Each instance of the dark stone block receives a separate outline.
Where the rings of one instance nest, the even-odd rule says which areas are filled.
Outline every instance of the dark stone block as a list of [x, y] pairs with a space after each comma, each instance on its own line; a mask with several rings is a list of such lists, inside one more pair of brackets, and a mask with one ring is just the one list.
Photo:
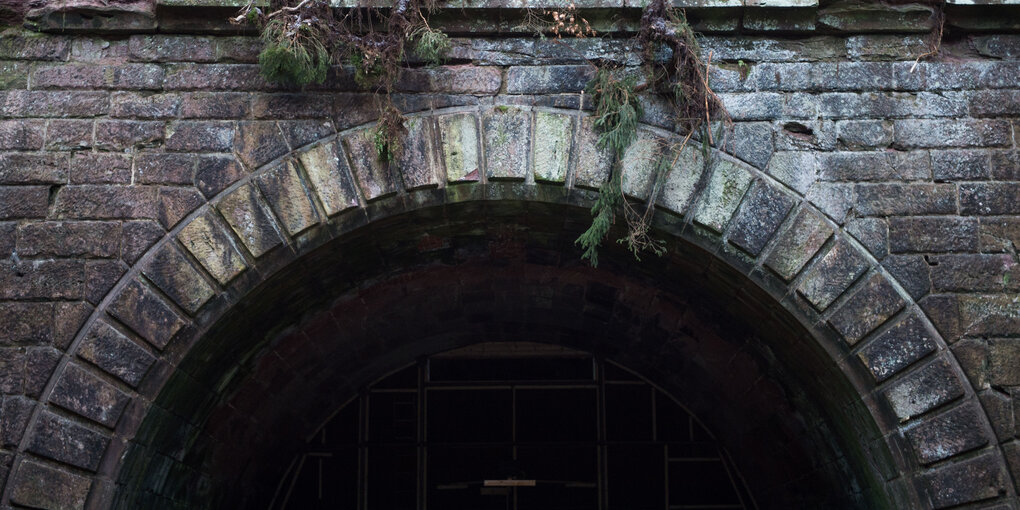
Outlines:
[[960, 185], [960, 213], [967, 215], [1011, 215], [1020, 214], [1020, 182], [995, 182], [991, 183], [965, 183]]
[[887, 389], [883, 393], [899, 420], [904, 422], [921, 415], [941, 405], [961, 397], [964, 393], [963, 383], [953, 369], [945, 357], [939, 357], [923, 367], [905, 376], [900, 380], [895, 382]]
[[153, 121], [101, 120], [96, 122], [95, 137], [95, 146], [102, 150], [108, 150], [119, 151], [135, 147], [145, 147], [156, 146], [164, 141], [164, 122]]
[[73, 185], [75, 186], [64, 186], [57, 195], [54, 211], [57, 218], [83, 219], [135, 219], [142, 218], [155, 219], [157, 210], [156, 203], [156, 187], [145, 186]]
[[869, 333], [888, 319], [905, 305], [905, 301], [883, 275], [875, 274], [829, 318], [829, 322], [841, 333], [849, 345], [854, 345]]
[[0, 437], [4, 446], [17, 446], [21, 440], [37, 401], [21, 396], [7, 396], [3, 398], [3, 405], [0, 414], [3, 418], [0, 422]]
[[43, 218], [47, 216], [50, 188], [46, 186], [0, 186], [0, 220], [13, 219]]
[[170, 230], [186, 216], [206, 202], [202, 194], [190, 187], [161, 187], [158, 194], [159, 204], [158, 218], [160, 222], [166, 229]]
[[515, 94], [580, 93], [594, 76], [595, 68], [588, 65], [543, 65], [541, 66], [513, 66], [507, 72], [507, 93]]
[[144, 275], [187, 312], [193, 314], [207, 301], [215, 294], [214, 289], [210, 286], [173, 243], [167, 243], [160, 248], [151, 261], [143, 271]]
[[86, 262], [86, 284], [85, 299], [94, 304], [98, 304], [120, 279], [127, 270], [123, 263], [118, 260], [90, 260]]
[[54, 345], [64, 351], [73, 339], [92, 311], [92, 306], [84, 302], [63, 302], [55, 304], [55, 326]]
[[361, 130], [343, 138], [351, 163], [353, 172], [366, 200], [370, 201], [386, 197], [396, 193], [398, 184], [394, 166], [380, 157], [373, 141], [371, 130]]
[[196, 159], [194, 155], [188, 154], [160, 153], [143, 153], [135, 156], [136, 176], [136, 182], [143, 184], [167, 184], [190, 185], [194, 182]]
[[234, 145], [235, 131], [233, 122], [223, 121], [182, 121], [171, 125], [169, 129], [165, 147], [169, 151], [183, 151], [196, 152], [203, 151], [230, 152]]
[[71, 363], [66, 366], [50, 397], [50, 402], [77, 414], [111, 428], [115, 426], [129, 400], [129, 396], [110, 384], [104, 381], [77, 364]]
[[[327, 119], [309, 120], [279, 121], [278, 123], [288, 145], [293, 149], [298, 148], [332, 135], [336, 132], [333, 129], [331, 121]], [[328, 110], [324, 110], [318, 113], [321, 115]]]
[[239, 123], [239, 128], [234, 141], [234, 147], [241, 161], [250, 169], [254, 169], [286, 153], [289, 149], [283, 139], [279, 129], [274, 121], [247, 121]]
[[110, 313], [156, 347], [161, 349], [166, 346], [173, 334], [185, 324], [184, 320], [166, 303], [154, 293], [144, 286], [139, 280], [135, 280], [125, 287], [109, 308]]
[[319, 216], [310, 194], [298, 173], [297, 164], [293, 159], [288, 158], [255, 177], [260, 189], [281, 223], [290, 235], [294, 236], [319, 222]]
[[859, 250], [841, 238], [837, 238], [831, 249], [813, 266], [798, 288], [798, 292], [802, 295], [818, 310], [824, 310], [855, 282], [868, 268], [868, 262]]
[[855, 187], [857, 199], [854, 209], [860, 216], [892, 216], [942, 214], [956, 214], [956, 186], [952, 184], [909, 184], [877, 183], [875, 184], [859, 184]]
[[33, 453], [81, 468], [93, 471], [97, 470], [101, 459], [109, 443], [109, 438], [104, 435], [48, 412], [44, 412], [40, 416], [31, 432], [31, 437], [27, 450]]
[[966, 251], [976, 250], [978, 245], [978, 221], [974, 218], [948, 217], [907, 217], [905, 218], [889, 218], [889, 225], [890, 249], [892, 253]]
[[957, 340], [962, 334], [960, 327], [960, 312], [958, 302], [955, 295], [948, 294], [944, 295], [928, 295], [918, 302], [928, 317], [947, 342], [951, 343]]
[[752, 255], [757, 256], [771, 238], [794, 205], [794, 199], [785, 193], [758, 180], [743, 201], [728, 232], [728, 241], [743, 249]]
[[737, 158], [759, 169], [764, 169], [772, 156], [775, 149], [773, 137], [774, 128], [770, 122], [741, 122], [734, 125], [732, 134], [727, 137], [723, 149]]
[[164, 236], [166, 231], [153, 221], [130, 221], [123, 223], [123, 237], [121, 243], [122, 247], [121, 252], [121, 258], [129, 265], [134, 264], [153, 244]]
[[149, 352], [121, 333], [104, 321], [100, 320], [95, 322], [79, 347], [77, 353], [80, 357], [94, 364], [108, 373], [117, 377], [133, 387], [137, 386], [156, 359]]
[[18, 252], [20, 256], [61, 257], [116, 257], [120, 254], [121, 224], [113, 222], [42, 222], [23, 224], [18, 233]]
[[132, 174], [132, 164], [130, 156], [119, 154], [96, 153], [83, 152], [75, 153], [71, 159], [70, 182], [74, 184], [131, 184]]
[[939, 509], [992, 498], [1005, 493], [1010, 482], [1001, 460], [993, 454], [987, 454], [941, 467], [924, 478], [927, 483], [926, 490], [934, 508]]
[[1, 302], [0, 307], [0, 345], [4, 346], [15, 345], [40, 345], [50, 342], [54, 337], [54, 316], [53, 303], [15, 302]]
[[804, 208], [796, 217], [788, 229], [782, 234], [776, 246], [766, 260], [766, 265], [787, 281], [793, 279], [833, 233], [832, 227], [815, 210]]
[[68, 150], [79, 150], [91, 148], [93, 144], [94, 121], [84, 119], [73, 119], [63, 120], [57, 119], [51, 121], [47, 127], [47, 133], [45, 149], [49, 151]]
[[[63, 153], [38, 153], [6, 152], [0, 154], [0, 184], [62, 184], [68, 181], [68, 155]], [[89, 127], [89, 134], [91, 137], [91, 127]]]
[[857, 355], [879, 383], [894, 375], [937, 348], [936, 335], [926, 327], [922, 320], [912, 313], [906, 318], [879, 336]]
[[0, 122], [0, 150], [38, 150], [42, 148], [44, 139], [45, 127], [45, 123], [41, 121], [29, 120], [5, 120]]
[[52, 347], [37, 347], [28, 349], [25, 364], [25, 394], [32, 397], [38, 397], [42, 392], [46, 384], [50, 379], [63, 353]]
[[177, 93], [163, 94], [142, 94], [131, 92], [117, 92], [112, 95], [110, 117], [136, 119], [167, 119], [177, 117], [180, 109], [181, 98]]
[[999, 387], [1020, 385], [1020, 339], [1010, 338], [989, 339], [988, 344], [989, 348], [988, 355], [988, 370], [989, 382], [994, 386]]
[[[210, 92], [200, 91], [183, 94], [181, 109], [181, 118], [190, 118], [231, 119], [238, 119], [247, 117], [250, 109], [251, 97], [248, 93], [224, 92]], [[323, 111], [328, 113], [328, 109]]]
[[77, 300], [83, 298], [84, 288], [85, 268], [83, 259], [45, 259], [28, 262], [0, 264], [0, 299], [13, 300]]
[[1012, 399], [1010, 395], [994, 389], [989, 389], [978, 394], [983, 410], [987, 415], [997, 439], [1000, 442], [1004, 442], [1013, 437], [1015, 433], [1014, 416], [1014, 411]]
[[32, 461], [25, 461], [20, 466], [14, 477], [12, 484], [11, 501], [17, 504], [37, 508], [45, 508], [51, 510], [82, 510], [92, 482], [89, 478]]
[[931, 285], [930, 276], [930, 267], [922, 255], [889, 255], [882, 261], [882, 265], [897, 282], [915, 299], [919, 299], [929, 293]]
[[210, 155], [200, 157], [197, 164], [195, 175], [195, 185], [203, 194], [207, 198], [211, 198], [236, 181], [244, 177], [247, 173], [233, 156], [225, 156]]
[[1010, 254], [975, 254], [949, 254], [929, 257], [933, 292], [1020, 292], [1020, 266]]
[[222, 199], [216, 206], [246, 247], [254, 256], [259, 257], [282, 242], [273, 218], [260, 198], [256, 189], [252, 184], [245, 184], [240, 187]]
[[983, 180], [989, 177], [989, 152], [981, 150], [949, 150], [945, 151], [931, 151], [933, 178], [937, 181]]
[[856, 218], [846, 221], [845, 230], [856, 239], [878, 259], [883, 259], [888, 253], [889, 230], [886, 220], [881, 218]]

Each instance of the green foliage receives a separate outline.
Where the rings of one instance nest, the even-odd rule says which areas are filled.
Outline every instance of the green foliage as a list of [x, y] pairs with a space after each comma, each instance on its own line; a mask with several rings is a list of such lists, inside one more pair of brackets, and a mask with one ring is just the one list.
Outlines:
[[643, 112], [635, 90], [636, 78], [632, 76], [621, 79], [616, 78], [609, 69], [600, 68], [593, 79], [587, 84], [585, 92], [590, 94], [595, 105], [595, 117], [594, 126], [599, 132], [598, 146], [602, 148], [609, 147], [617, 157], [622, 157], [624, 151], [637, 136], [638, 121]]
[[431, 29], [426, 24], [413, 31], [410, 38], [414, 43], [414, 54], [431, 66], [436, 66], [442, 63], [451, 46], [448, 35], [440, 31]]
[[349, 55], [348, 60], [349, 64], [354, 68], [355, 72], [354, 78], [357, 85], [365, 89], [369, 89], [379, 84], [382, 80], [386, 73], [385, 63], [381, 59], [372, 57], [356, 51], [352, 51]]
[[392, 140], [385, 126], [381, 124], [376, 127], [372, 133], [372, 140], [378, 156], [381, 161], [392, 162], [395, 158], [395, 140]]
[[591, 207], [592, 225], [574, 241], [583, 248], [582, 259], [588, 261], [593, 268], [598, 266], [598, 249], [608, 233], [615, 220], [615, 209], [619, 206], [622, 199], [622, 185], [621, 172], [617, 171], [601, 186], [595, 204]]
[[269, 22], [263, 29], [262, 37], [266, 45], [259, 55], [260, 73], [270, 82], [290, 84], [302, 86], [312, 83], [321, 83], [325, 80], [330, 64], [330, 55], [316, 30], [309, 25], [300, 23], [293, 27], [275, 20]]

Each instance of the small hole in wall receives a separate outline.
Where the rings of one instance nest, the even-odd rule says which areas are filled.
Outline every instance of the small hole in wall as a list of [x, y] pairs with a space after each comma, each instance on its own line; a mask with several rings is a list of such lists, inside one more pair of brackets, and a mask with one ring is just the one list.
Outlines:
[[802, 138], [807, 138], [813, 136], [813, 130], [809, 127], [803, 124], [796, 122], [789, 122], [785, 123], [783, 129], [789, 133], [795, 136]]

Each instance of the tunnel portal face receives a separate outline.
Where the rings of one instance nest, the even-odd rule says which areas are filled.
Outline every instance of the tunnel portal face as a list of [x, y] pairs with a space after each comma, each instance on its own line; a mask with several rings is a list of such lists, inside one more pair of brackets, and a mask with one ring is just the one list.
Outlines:
[[[831, 358], [795, 319], [758, 287], [693, 244], [678, 243], [667, 256], [636, 263], [622, 246], [606, 245], [597, 270], [580, 261], [569, 243], [584, 226], [588, 212], [580, 208], [516, 202], [481, 202], [423, 210], [375, 222], [284, 265], [232, 307], [190, 347], [145, 414], [118, 471], [114, 509], [177, 504], [199, 508], [303, 508], [321, 489], [308, 487], [309, 479], [362, 508], [459, 508], [462, 503], [518, 502], [518, 508], [618, 508], [627, 486], [643, 492], [640, 508], [694, 504], [720, 504], [740, 508], [878, 508], [890, 506], [883, 472], [895, 471], [894, 461], [853, 385], [831, 367]], [[470, 377], [497, 377], [501, 361], [478, 356], [456, 372], [450, 365], [481, 341], [496, 353], [528, 341], [564, 355], [525, 358], [501, 381], [470, 381]], [[537, 487], [482, 499], [485, 479], [496, 480], [518, 467]], [[525, 416], [538, 410], [572, 412], [559, 424], [551, 413], [546, 437]], [[430, 430], [428, 406], [446, 406], [458, 421]], [[376, 430], [372, 403], [387, 400], [393, 424]], [[380, 472], [403, 479], [404, 492], [380, 489]], [[458, 451], [464, 443], [486, 443], [491, 456]], [[323, 455], [346, 449], [346, 465], [331, 465]], [[620, 421], [619, 399], [635, 407]], [[479, 386], [455, 397], [450, 386]], [[616, 441], [621, 426], [638, 435]], [[453, 434], [436, 441], [428, 432]], [[527, 499], [545, 494], [545, 504]]]
[[728, 455], [698, 421], [667, 394], [630, 371], [589, 353], [529, 342], [483, 343], [427, 357], [378, 381], [336, 412], [293, 458], [268, 507], [274, 509], [354, 508], [520, 510], [623, 508], [630, 509], [756, 509]]

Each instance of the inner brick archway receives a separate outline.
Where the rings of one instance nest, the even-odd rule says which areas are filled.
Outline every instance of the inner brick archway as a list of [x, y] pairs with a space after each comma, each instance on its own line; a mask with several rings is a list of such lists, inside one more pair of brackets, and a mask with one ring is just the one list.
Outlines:
[[[820, 432], [808, 445], [835, 444], [820, 458], [805, 457], [788, 464], [831, 481], [846, 467], [860, 484], [823, 495], [841, 502], [878, 501], [896, 507], [941, 507], [1013, 492], [988, 422], [944, 342], [897, 283], [859, 246], [796, 193], [740, 161], [715, 152], [705, 166], [690, 152], [657, 197], [657, 230], [670, 241], [671, 258], [637, 264], [618, 252], [598, 272], [581, 268], [570, 242], [584, 225], [594, 186], [604, 178], [609, 159], [595, 150], [589, 124], [580, 113], [555, 110], [499, 109], [479, 111], [472, 108], [434, 112], [416, 117], [404, 159], [389, 167], [372, 157], [364, 128], [349, 131], [275, 160], [228, 189], [186, 219], [150, 251], [101, 304], [58, 367], [29, 422], [7, 491], [12, 501], [29, 506], [48, 483], [98, 508], [141, 501], [148, 507], [174, 504], [173, 493], [217, 496], [215, 479], [183, 459], [214, 459], [215, 454], [198, 450], [205, 425], [197, 421], [250, 380], [236, 375], [305, 314], [322, 309], [345, 290], [384, 283], [435, 256], [459, 256], [452, 238], [477, 238], [484, 260], [513, 260], [522, 274], [546, 266], [590, 276], [576, 284], [586, 290], [609, 278], [620, 278], [609, 295], [652, 281], [655, 289], [704, 279], [698, 290], [716, 297], [708, 311], [752, 323], [762, 316], [786, 327], [751, 329], [739, 338], [765, 338], [748, 363], [767, 376], [776, 370], [780, 401], [796, 401], [780, 423], [766, 427], [775, 438], [792, 437], [799, 421]], [[649, 143], [638, 143], [624, 161], [627, 192], [639, 200], [651, 195]], [[668, 386], [672, 371], [656, 366], [657, 346], [626, 354]], [[49, 451], [38, 438], [55, 435], [82, 438], [83, 452]], [[611, 327], [591, 332], [583, 315], [551, 329], [562, 340], [580, 332], [607, 334]], [[717, 424], [758, 423], [754, 405], [730, 405], [723, 409], [748, 415], [706, 420]], [[378, 312], [409, 307], [372, 307], [374, 328], [420, 323], [424, 313], [389, 321]], [[794, 502], [796, 493], [791, 477], [760, 484], [758, 488]], [[553, 289], [552, 303], [569, 305], [569, 291], [540, 280], [524, 290]], [[330, 287], [325, 283], [360, 264], [384, 264]], [[378, 355], [378, 363], [407, 363], [398, 344]], [[802, 381], [814, 376], [831, 398], [811, 398]], [[725, 365], [713, 365], [697, 381], [719, 384]], [[513, 301], [525, 305], [541, 298], [517, 287]], [[82, 471], [56, 471], [44, 458], [70, 463]], [[939, 439], [943, 429], [967, 429], [951, 443]], [[382, 373], [359, 358], [366, 382]], [[356, 389], [359, 369], [337, 371]], [[617, 298], [594, 298], [613, 313]], [[95, 430], [90, 422], [116, 428], [113, 435]], [[737, 445], [742, 434], [715, 431]], [[512, 315], [510, 324], [541, 326]], [[405, 339], [408, 335], [373, 335], [370, 339]], [[259, 475], [239, 473], [244, 483], [255, 483]], [[791, 333], [784, 339], [768, 339], [771, 331]], [[957, 490], [954, 481], [963, 478], [970, 492]], [[664, 341], [676, 332], [667, 327], [657, 338]], [[584, 290], [583, 301], [600, 292]], [[452, 331], [436, 338], [450, 343]], [[727, 324], [717, 317], [704, 324]]]

